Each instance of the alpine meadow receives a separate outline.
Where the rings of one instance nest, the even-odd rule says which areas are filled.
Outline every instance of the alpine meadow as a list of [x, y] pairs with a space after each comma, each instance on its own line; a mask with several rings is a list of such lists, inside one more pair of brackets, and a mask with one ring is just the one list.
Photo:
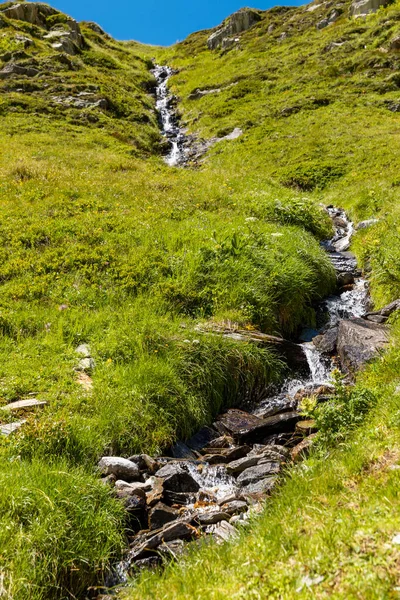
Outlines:
[[0, 600], [185, 600], [396, 599], [400, 589], [400, 0], [316, 0], [301, 7], [243, 8], [213, 30], [200, 31], [168, 48], [115, 40], [94, 22], [78, 22], [45, 3], [4, 2], [0, 9]]

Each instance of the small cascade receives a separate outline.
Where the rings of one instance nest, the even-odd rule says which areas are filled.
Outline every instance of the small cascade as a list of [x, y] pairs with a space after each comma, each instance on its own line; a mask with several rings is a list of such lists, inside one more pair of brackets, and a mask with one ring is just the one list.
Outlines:
[[186, 158], [184, 149], [185, 135], [178, 124], [178, 120], [174, 104], [174, 98], [168, 88], [168, 83], [169, 79], [174, 73], [173, 69], [167, 66], [156, 65], [152, 71], [156, 79], [156, 109], [158, 113], [163, 136], [167, 139], [170, 145], [170, 150], [165, 158], [165, 162], [171, 166], [176, 166], [185, 162]]

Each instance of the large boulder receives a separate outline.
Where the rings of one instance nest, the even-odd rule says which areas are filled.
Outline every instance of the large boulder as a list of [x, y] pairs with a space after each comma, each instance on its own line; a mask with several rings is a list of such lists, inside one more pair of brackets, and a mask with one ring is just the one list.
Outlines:
[[199, 485], [189, 472], [187, 462], [171, 462], [163, 467], [156, 473], [156, 477], [164, 479], [164, 490], [168, 492], [187, 493], [195, 493], [200, 489]]
[[[261, 17], [259, 12], [253, 9], [247, 8], [243, 8], [233, 14], [224, 22], [222, 26], [209, 37], [207, 43], [209, 49], [213, 50], [223, 46], [227, 47], [227, 43], [224, 44], [224, 40], [232, 37], [251, 28], [256, 23], [260, 21]], [[236, 42], [235, 37], [234, 40]]]
[[354, 374], [368, 361], [377, 356], [378, 352], [386, 347], [388, 343], [388, 332], [386, 326], [368, 321], [360, 318], [356, 318], [351, 320], [346, 320], [340, 321], [339, 325], [337, 347], [338, 352], [343, 370], [347, 373]]
[[137, 464], [127, 459], [120, 457], [104, 457], [99, 461], [98, 466], [103, 475], [107, 475], [114, 474], [117, 478], [128, 482], [137, 480], [140, 476], [140, 471]]
[[23, 2], [25, 3], [16, 4], [7, 8], [1, 12], [2, 15], [10, 19], [14, 19], [27, 22], [40, 27], [46, 27], [46, 18], [60, 12], [59, 11], [45, 4], [29, 2]]
[[382, 6], [386, 6], [389, 2], [389, 0], [356, 0], [351, 3], [350, 9], [350, 15], [356, 17], [364, 16], [369, 14], [374, 13]]

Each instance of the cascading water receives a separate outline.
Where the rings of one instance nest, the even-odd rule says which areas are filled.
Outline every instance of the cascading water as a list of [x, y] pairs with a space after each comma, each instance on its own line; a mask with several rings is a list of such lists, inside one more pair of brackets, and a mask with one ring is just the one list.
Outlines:
[[174, 108], [174, 98], [169, 91], [168, 86], [169, 79], [174, 73], [173, 69], [167, 66], [156, 65], [152, 71], [157, 83], [156, 88], [156, 107], [159, 117], [162, 133], [168, 141], [170, 145], [170, 150], [165, 158], [165, 162], [171, 166], [177, 166], [185, 161], [185, 152], [183, 147], [185, 139], [185, 135], [178, 125], [176, 112]]

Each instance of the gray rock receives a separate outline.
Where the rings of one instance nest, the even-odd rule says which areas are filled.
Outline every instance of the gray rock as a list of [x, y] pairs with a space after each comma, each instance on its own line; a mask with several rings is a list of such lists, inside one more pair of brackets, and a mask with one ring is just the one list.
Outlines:
[[157, 551], [163, 556], [170, 558], [176, 558], [182, 555], [187, 547], [187, 544], [182, 540], [178, 539], [170, 542], [164, 543], [159, 546]]
[[89, 345], [87, 344], [82, 344], [78, 346], [75, 351], [78, 355], [84, 358], [90, 358], [91, 356], [91, 350]]
[[140, 471], [137, 465], [127, 459], [119, 457], [103, 457], [98, 464], [100, 471], [105, 475], [114, 474], [119, 479], [129, 482], [139, 479], [140, 475]]
[[130, 559], [137, 560], [143, 558], [150, 551], [155, 549], [163, 543], [167, 543], [179, 539], [190, 539], [196, 536], [198, 530], [183, 521], [178, 521], [170, 525], [168, 524], [162, 529], [155, 533], [149, 534], [145, 536], [145, 541], [134, 542], [130, 555]]
[[4, 425], [0, 425], [0, 435], [7, 436], [8, 436], [16, 431], [22, 427], [26, 422], [26, 420], [22, 420], [20, 421]]
[[23, 2], [25, 3], [16, 4], [7, 8], [1, 12], [2, 15], [8, 18], [27, 22], [40, 27], [46, 27], [46, 18], [57, 13], [60, 12], [45, 4], [32, 2]]
[[227, 514], [232, 516], [233, 515], [240, 514], [248, 510], [248, 506], [247, 502], [238, 500], [235, 500], [230, 502], [222, 504], [221, 507], [222, 511]]
[[350, 7], [350, 16], [358, 17], [368, 15], [366, 14], [375, 13], [382, 6], [386, 6], [389, 0], [359, 0], [357, 1], [353, 1]]
[[34, 77], [39, 74], [39, 70], [31, 66], [27, 66], [19, 65], [15, 63], [8, 63], [0, 72], [0, 79], [7, 79], [13, 75], [17, 75], [30, 77]]
[[92, 372], [96, 365], [96, 364], [93, 358], [84, 358], [79, 361], [77, 368], [80, 372], [81, 371], [88, 373]]
[[197, 516], [197, 519], [201, 525], [212, 525], [220, 522], [221, 521], [228, 521], [231, 515], [226, 512], [221, 510], [217, 510], [217, 511], [201, 513]]
[[201, 450], [210, 444], [215, 440], [219, 438], [219, 434], [214, 430], [209, 427], [203, 427], [193, 436], [186, 442], [189, 447], [193, 450], [199, 451]]
[[271, 462], [269, 461], [264, 463], [260, 463], [255, 466], [249, 468], [244, 471], [239, 475], [237, 479], [237, 483], [242, 486], [248, 486], [249, 484], [253, 484], [269, 476], [278, 474], [280, 472], [281, 466], [280, 462]]
[[373, 218], [375, 219], [370, 219], [359, 222], [356, 227], [357, 230], [362, 230], [370, 227], [379, 222], [379, 219]]
[[[382, 317], [385, 321], [396, 311], [400, 310], [400, 299], [397, 299], [384, 307], [378, 311], [368, 313], [365, 317], [369, 320], [375, 320], [371, 317]], [[378, 319], [374, 322], [384, 322]]]
[[336, 348], [337, 341], [338, 335], [338, 327], [334, 327], [329, 329], [326, 333], [317, 336], [313, 339], [313, 343], [320, 352], [324, 354], [330, 354], [334, 352]]
[[259, 497], [264, 496], [270, 494], [278, 482], [278, 478], [273, 476], [271, 477], [267, 477], [255, 483], [251, 483], [243, 488], [243, 493]]
[[147, 494], [146, 499], [148, 506], [152, 506], [158, 503], [162, 499], [164, 491], [164, 479], [156, 477], [150, 477], [145, 483], [150, 485], [151, 489]]
[[115, 487], [118, 498], [126, 498], [130, 496], [138, 496], [146, 500], [146, 491], [148, 491], [150, 486], [140, 482], [131, 483], [121, 480], [117, 480], [115, 483]]
[[196, 456], [193, 452], [187, 445], [182, 442], [178, 442], [172, 447], [171, 452], [172, 456], [177, 459], [187, 459], [196, 460]]
[[235, 527], [226, 521], [222, 521], [216, 524], [208, 526], [205, 531], [207, 534], [211, 535], [218, 541], [222, 542], [226, 542], [233, 538], [238, 537], [238, 532]]
[[207, 41], [208, 48], [212, 50], [219, 48], [223, 44], [223, 40], [234, 36], [251, 28], [253, 25], [261, 20], [261, 15], [255, 10], [248, 8], [243, 8], [233, 14], [223, 23], [221, 27], [210, 36]]
[[31, 399], [27, 399], [16, 401], [0, 407], [0, 411], [3, 411], [12, 413], [25, 412], [25, 411], [37, 408], [44, 408], [48, 403], [45, 401], [41, 401], [34, 398], [29, 398]]
[[350, 320], [342, 320], [339, 324], [337, 348], [343, 370], [349, 374], [354, 374], [363, 367], [365, 363], [378, 355], [379, 351], [384, 349], [388, 343], [388, 332], [386, 326], [368, 321], [360, 318]]
[[226, 466], [228, 474], [239, 474], [251, 467], [257, 465], [260, 460], [261, 460], [260, 456], [254, 455], [250, 456], [234, 461]]
[[164, 479], [164, 490], [169, 492], [186, 493], [195, 493], [200, 489], [199, 485], [188, 471], [188, 467], [187, 464], [180, 462], [171, 462], [163, 467], [158, 471], [156, 472], [156, 476]]
[[149, 530], [155, 530], [159, 529], [163, 527], [167, 524], [178, 519], [180, 515], [179, 511], [169, 507], [164, 504], [159, 502], [152, 508], [149, 514]]
[[339, 273], [337, 276], [337, 282], [339, 287], [343, 287], [354, 283], [354, 274], [350, 272], [342, 272], [344, 273]]

